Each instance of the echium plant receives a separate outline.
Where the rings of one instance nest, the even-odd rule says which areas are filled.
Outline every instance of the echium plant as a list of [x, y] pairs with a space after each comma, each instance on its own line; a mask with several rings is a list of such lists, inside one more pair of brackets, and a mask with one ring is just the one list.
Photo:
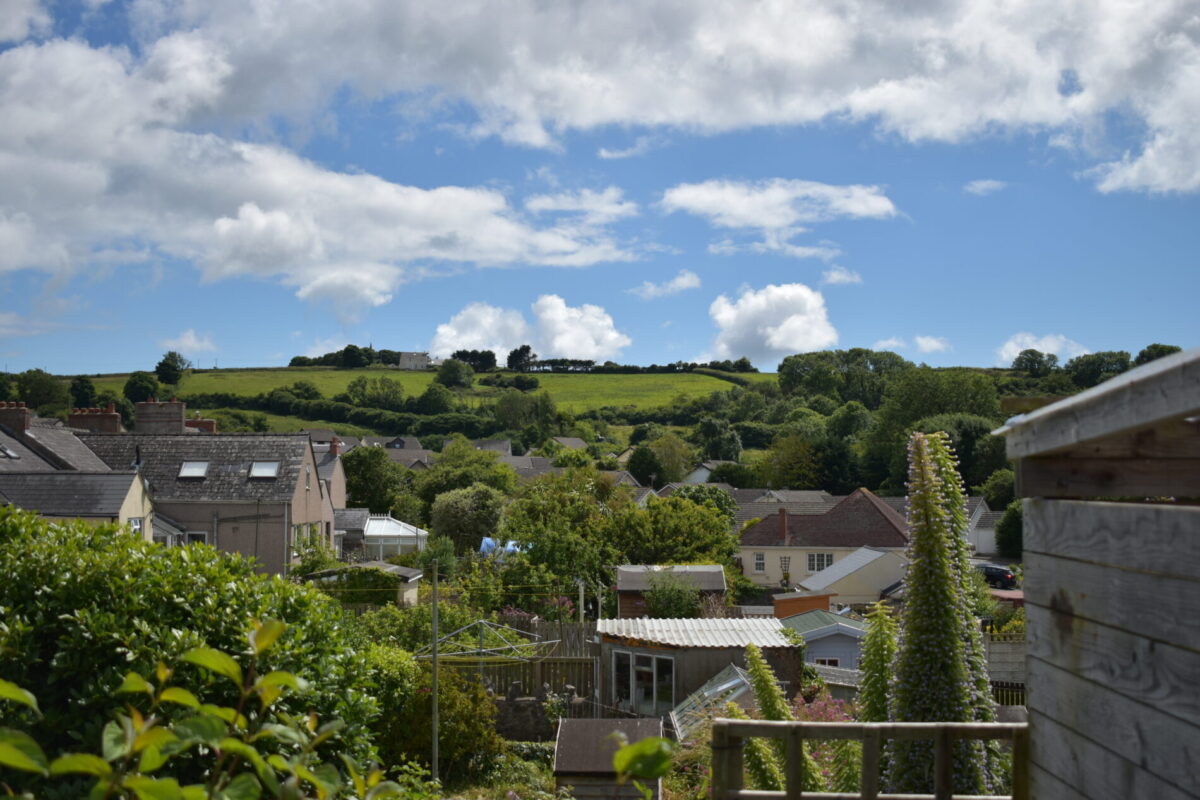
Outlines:
[[[764, 720], [781, 721], [795, 721], [783, 691], [772, 669], [758, 647], [752, 644], [747, 646], [745, 653], [746, 663], [752, 689], [760, 715]], [[805, 751], [803, 757], [805, 761], [803, 790], [811, 792], [826, 791], [823, 778], [818, 766], [809, 753]], [[786, 742], [782, 739], [776, 738], [770, 740], [775, 757], [780, 765], [786, 762]]]
[[[966, 722], [975, 720], [974, 683], [968, 656], [968, 635], [962, 627], [968, 618], [955, 538], [961, 530], [955, 520], [955, 509], [961, 506], [961, 489], [957, 506], [953, 498], [953, 486], [947, 486], [947, 449], [939, 434], [927, 435], [917, 432], [909, 440], [908, 520], [910, 536], [905, 600], [890, 708], [893, 722]], [[933, 742], [928, 740], [900, 740], [892, 742], [888, 766], [888, 782], [893, 792], [927, 792], [933, 789]], [[980, 795], [985, 789], [984, 751], [980, 742], [959, 740], [954, 747], [954, 792]]]
[[862, 647], [861, 677], [857, 702], [859, 720], [865, 722], [888, 722], [890, 687], [897, 648], [897, 625], [893, 612], [881, 601], [877, 601], [867, 616], [867, 625]]
[[[969, 676], [973, 720], [979, 722], [996, 722], [996, 704], [992, 695], [982, 634], [970, 600], [977, 574], [971, 563], [967, 534], [969, 526], [962, 479], [957, 469], [958, 463], [948, 436], [943, 432], [926, 435], [930, 458], [941, 480], [943, 500], [947, 521], [946, 533], [954, 568], [962, 595], [959, 624]], [[999, 740], [989, 740], [984, 746], [983, 773], [984, 787], [987, 793], [997, 794], [1005, 787], [1009, 770], [1008, 758], [1001, 752]]]

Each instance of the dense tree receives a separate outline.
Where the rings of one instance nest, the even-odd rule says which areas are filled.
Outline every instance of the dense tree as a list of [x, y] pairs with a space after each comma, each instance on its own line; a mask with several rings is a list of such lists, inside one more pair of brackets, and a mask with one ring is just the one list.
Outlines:
[[767, 487], [782, 489], [814, 489], [821, 488], [821, 469], [813, 445], [799, 434], [778, 437], [768, 451], [760, 465], [761, 477]]
[[[951, 443], [959, 457], [961, 474], [966, 481], [973, 484], [981, 483], [985, 478], [1008, 463], [1003, 447], [989, 446], [988, 440], [997, 439], [990, 434], [995, 427], [995, 420], [976, 415], [961, 413], [944, 413], [921, 419], [912, 425], [912, 430], [928, 433], [942, 431], [948, 434]], [[902, 478], [902, 467], [897, 479]]]
[[153, 374], [145, 371], [136, 371], [131, 374], [124, 385], [123, 392], [125, 397], [134, 403], [144, 402], [158, 396], [160, 389], [159, 383]]
[[474, 379], [474, 370], [466, 363], [453, 359], [446, 359], [438, 369], [435, 378], [435, 382], [452, 389], [459, 388], [465, 389], [471, 387]]
[[356, 506], [366, 506], [373, 513], [386, 513], [391, 509], [397, 495], [405, 489], [411, 478], [406, 468], [391, 461], [386, 450], [382, 448], [364, 446], [355, 448], [341, 457], [345, 473], [348, 501]]
[[1103, 351], [1074, 357], [1065, 364], [1064, 369], [1076, 386], [1085, 389], [1097, 385], [1130, 369], [1131, 365], [1130, 353], [1123, 351]]
[[1162, 357], [1181, 351], [1179, 346], [1156, 343], [1151, 344], [1144, 348], [1139, 352], [1134, 360], [1134, 366], [1140, 366]]
[[646, 606], [646, 616], [656, 619], [693, 619], [701, 616], [701, 593], [693, 582], [669, 572], [662, 572], [649, 576], [649, 588], [644, 594]]
[[383, 409], [393, 411], [402, 411], [405, 407], [405, 403], [402, 385], [398, 380], [383, 376], [370, 379], [364, 376], [358, 376], [348, 384], [345, 394], [346, 400], [355, 406]]
[[508, 465], [500, 461], [497, 452], [476, 450], [469, 442], [460, 437], [445, 446], [430, 468], [420, 473], [416, 478], [414, 492], [424, 504], [426, 518], [436, 496], [451, 490], [466, 488], [476, 484], [484, 484], [504, 494], [511, 494], [516, 487], [516, 472]]
[[666, 433], [648, 445], [653, 452], [660, 466], [659, 479], [662, 484], [681, 481], [695, 465], [697, 460], [694, 452], [690, 446], [678, 436], [673, 433]]
[[0, 372], [0, 402], [8, 401], [11, 399], [13, 391], [13, 377], [10, 373]]
[[416, 405], [418, 413], [425, 415], [433, 415], [447, 413], [453, 411], [456, 403], [453, 393], [442, 384], [434, 382], [430, 384], [418, 399]]
[[157, 364], [154, 370], [156, 377], [162, 384], [177, 385], [183, 377], [184, 372], [193, 365], [180, 353], [172, 350], [167, 352]]
[[40, 369], [31, 369], [17, 375], [16, 382], [18, 399], [26, 404], [29, 408], [38, 409], [44, 407], [52, 407], [63, 406], [68, 402], [68, 395], [67, 388], [60, 379]]
[[506, 496], [487, 484], [474, 484], [466, 488], [451, 490], [438, 495], [433, 501], [430, 514], [430, 523], [432, 531], [453, 541], [458, 552], [469, 552], [478, 550], [482, 538], [494, 536], [498, 528]]
[[719, 464], [709, 475], [709, 481], [715, 483], [727, 483], [736, 488], [755, 488], [763, 486], [763, 481], [759, 470], [750, 465], [738, 463]]
[[851, 401], [842, 405], [831, 414], [826, 423], [826, 428], [829, 434], [839, 438], [845, 438], [857, 435], [869, 427], [871, 420], [871, 413], [859, 401]]
[[366, 367], [370, 365], [371, 361], [369, 355], [360, 347], [349, 343], [340, 353], [338, 366], [345, 369], [350, 369]]
[[111, 403], [121, 416], [122, 424], [127, 428], [132, 428], [135, 420], [135, 406], [128, 398], [118, 395], [109, 388], [99, 392], [97, 399], [97, 406], [106, 407]]
[[983, 496], [990, 509], [998, 511], [1011, 503], [1015, 495], [1015, 477], [1012, 469], [1006, 467], [993, 472], [984, 483], [973, 488], [973, 492]]
[[663, 468], [653, 450], [647, 445], [640, 445], [634, 449], [625, 467], [641, 485], [649, 487], [658, 488], [666, 483], [662, 478]]
[[1058, 355], [1043, 353], [1035, 349], [1025, 349], [1016, 356], [1011, 365], [1012, 369], [1022, 371], [1035, 378], [1045, 377], [1058, 367]]
[[305, 400], [317, 400], [322, 399], [323, 395], [319, 388], [312, 381], [304, 380], [294, 382], [286, 390], [298, 399]]
[[531, 345], [525, 344], [510, 351], [507, 357], [506, 364], [508, 369], [520, 372], [526, 372], [530, 370], [538, 355], [532, 351]]
[[469, 350], [461, 349], [453, 353], [451, 358], [467, 364], [477, 372], [488, 372], [496, 369], [497, 365], [496, 353], [491, 350]]
[[741, 457], [742, 445], [740, 438], [728, 420], [715, 417], [704, 417], [697, 428], [697, 437], [701, 443], [701, 449], [704, 457], [710, 459], [736, 461]]
[[629, 442], [632, 447], [642, 443], [648, 443], [653, 441], [661, 436], [665, 433], [665, 429], [657, 423], [652, 422], [637, 424], [631, 433]]
[[675, 490], [672, 496], [686, 499], [698, 504], [710, 504], [726, 517], [730, 526], [734, 522], [738, 508], [737, 503], [729, 493], [718, 486], [707, 484], [694, 484], [682, 486]]
[[701, 505], [680, 497], [672, 496], [667, 498], [649, 498], [645, 508], [630, 504], [613, 518], [609, 535], [610, 542], [629, 563], [645, 564], [708, 563], [731, 564], [738, 548], [727, 517], [713, 506], [706, 504]]
[[1022, 502], [1019, 498], [1011, 501], [1006, 507], [1003, 515], [996, 528], [996, 547], [1001, 556], [1012, 559], [1021, 559], [1023, 551], [1023, 509]]
[[94, 384], [88, 376], [77, 376], [72, 381], [69, 388], [72, 406], [78, 408], [87, 408], [96, 407], [98, 400], [98, 394]]
[[784, 394], [813, 395], [825, 395], [841, 402], [856, 400], [870, 409], [878, 408], [883, 398], [885, 386], [896, 374], [912, 368], [912, 363], [889, 351], [874, 351], [862, 348], [854, 348], [849, 350], [823, 351], [787, 356], [779, 366], [779, 385]]

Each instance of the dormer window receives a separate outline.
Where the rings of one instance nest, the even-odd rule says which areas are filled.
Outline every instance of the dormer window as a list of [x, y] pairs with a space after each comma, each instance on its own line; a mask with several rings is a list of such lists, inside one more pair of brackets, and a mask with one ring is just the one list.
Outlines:
[[275, 479], [278, 475], [280, 462], [276, 461], [256, 461], [252, 463], [249, 476], [252, 479]]
[[183, 461], [178, 476], [180, 478], [187, 478], [200, 479], [205, 478], [208, 470], [209, 462], [205, 461]]

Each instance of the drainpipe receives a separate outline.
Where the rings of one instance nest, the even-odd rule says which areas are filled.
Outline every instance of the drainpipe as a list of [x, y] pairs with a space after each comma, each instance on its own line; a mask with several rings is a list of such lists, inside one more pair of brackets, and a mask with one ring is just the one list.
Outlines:
[[213, 532], [213, 546], [219, 548], [219, 514], [215, 511], [212, 518]]
[[291, 505], [289, 501], [284, 504], [284, 524], [283, 533], [284, 555], [283, 560], [284, 574], [286, 574], [287, 569], [290, 565], [290, 549]]

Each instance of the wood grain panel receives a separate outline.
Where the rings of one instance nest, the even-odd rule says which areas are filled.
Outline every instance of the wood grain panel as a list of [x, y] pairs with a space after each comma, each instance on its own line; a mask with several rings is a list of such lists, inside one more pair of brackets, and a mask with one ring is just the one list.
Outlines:
[[1149, 496], [1200, 497], [1200, 459], [1192, 458], [1167, 459], [1149, 458], [1083, 458], [1073, 455], [1067, 456], [1030, 457], [1019, 460], [1016, 465], [1015, 492], [1019, 497], [1074, 498], [1113, 497], [1140, 498]]

